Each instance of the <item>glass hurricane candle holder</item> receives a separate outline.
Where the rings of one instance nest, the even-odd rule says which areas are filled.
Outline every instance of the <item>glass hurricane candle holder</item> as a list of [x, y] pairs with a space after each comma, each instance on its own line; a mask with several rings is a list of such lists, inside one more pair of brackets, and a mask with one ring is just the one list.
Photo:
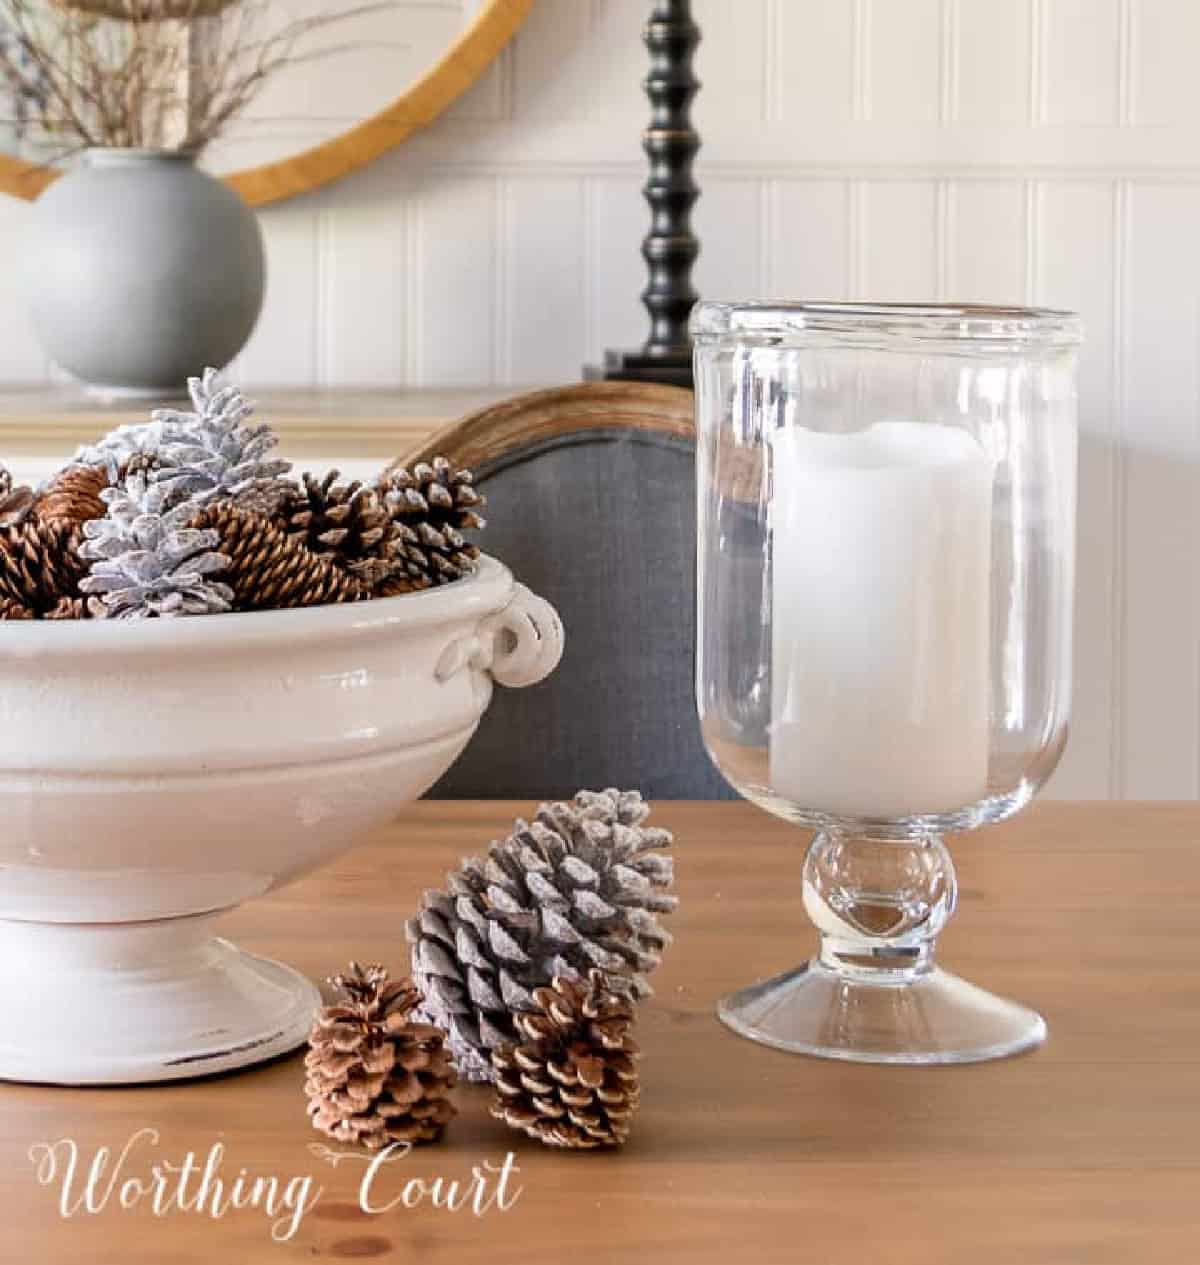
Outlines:
[[1007, 818], [1027, 803], [1054, 770], [1066, 741], [1070, 699], [1076, 481], [1076, 363], [1080, 325], [1071, 313], [1015, 308], [849, 304], [705, 304], [694, 313], [698, 444], [698, 568], [697, 701], [705, 744], [715, 764], [742, 795], [772, 813], [817, 832], [803, 861], [803, 904], [821, 939], [812, 961], [725, 998], [719, 1016], [737, 1032], [772, 1046], [826, 1057], [892, 1063], [966, 1062], [1004, 1056], [1041, 1043], [1047, 1030], [1039, 1014], [959, 979], [935, 965], [935, 939], [955, 908], [956, 874], [943, 836]]

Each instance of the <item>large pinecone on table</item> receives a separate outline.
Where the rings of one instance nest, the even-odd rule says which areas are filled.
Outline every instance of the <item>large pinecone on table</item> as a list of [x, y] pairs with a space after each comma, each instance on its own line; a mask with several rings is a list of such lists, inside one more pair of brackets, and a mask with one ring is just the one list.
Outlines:
[[520, 1041], [492, 1052], [496, 1096], [491, 1113], [546, 1145], [584, 1150], [619, 1145], [626, 1140], [640, 1094], [636, 1061], [639, 1050], [629, 1034], [634, 1020], [633, 1003], [610, 990], [603, 971], [591, 970], [585, 981], [556, 977], [551, 986], [534, 991], [535, 1010], [515, 1016]]
[[352, 962], [350, 972], [331, 981], [341, 998], [320, 1012], [310, 1036], [310, 1048], [306, 1056], [308, 1108], [314, 1127], [339, 1141], [359, 1144], [376, 1151], [396, 1142], [436, 1141], [456, 1112], [448, 1094], [455, 1084], [456, 1075], [439, 1028], [411, 1019], [421, 996], [410, 980], [391, 981], [382, 966], [361, 967]]
[[289, 536], [284, 528], [257, 513], [225, 502], [199, 510], [187, 523], [190, 528], [217, 532], [216, 551], [228, 559], [228, 565], [219, 572], [220, 579], [233, 590], [233, 609], [240, 611], [289, 608], [355, 601], [367, 595], [358, 581], [324, 556], [311, 553], [298, 539]]
[[56, 610], [63, 599], [79, 598], [79, 582], [87, 574], [87, 563], [80, 555], [81, 532], [78, 524], [65, 520], [44, 521], [33, 515], [15, 526], [0, 527], [0, 601], [27, 609], [34, 618], [44, 617]]
[[283, 505], [280, 514], [289, 535], [314, 553], [323, 555], [358, 577], [366, 577], [370, 583], [387, 572], [386, 555], [391, 533], [387, 514], [374, 490], [357, 481], [341, 484], [338, 470], [331, 470], [323, 479], [304, 473], [301, 487], [295, 488], [291, 499]]
[[447, 1032], [450, 1050], [463, 1077], [477, 1082], [492, 1078], [491, 1052], [516, 1039], [515, 1015], [535, 1008], [534, 992], [557, 976], [584, 977], [593, 966], [605, 970], [615, 991], [634, 1000], [650, 995], [646, 974], [657, 966], [670, 937], [657, 917], [674, 909], [678, 901], [668, 891], [673, 879], [672, 860], [660, 851], [673, 841], [668, 831], [643, 825], [650, 810], [639, 793], [611, 790], [579, 793], [572, 802], [542, 804], [532, 822], [518, 820], [508, 838], [491, 844], [486, 858], [468, 858], [448, 878], [448, 891], [426, 891], [419, 912], [407, 925], [415, 981], [425, 997], [424, 1014]]
[[393, 527], [390, 554], [394, 561], [390, 576], [380, 584], [379, 596], [388, 596], [450, 582], [474, 571], [480, 549], [465, 539], [463, 531], [483, 529], [485, 521], [477, 512], [486, 502], [474, 487], [472, 471], [455, 468], [445, 457], [435, 457], [431, 463], [418, 463], [410, 470], [400, 467], [381, 478], [375, 488]]
[[58, 473], [37, 497], [33, 507], [37, 516], [45, 521], [60, 520], [79, 524], [102, 517], [107, 513], [107, 505], [100, 495], [109, 485], [109, 472], [105, 466], [77, 463], [68, 466]]

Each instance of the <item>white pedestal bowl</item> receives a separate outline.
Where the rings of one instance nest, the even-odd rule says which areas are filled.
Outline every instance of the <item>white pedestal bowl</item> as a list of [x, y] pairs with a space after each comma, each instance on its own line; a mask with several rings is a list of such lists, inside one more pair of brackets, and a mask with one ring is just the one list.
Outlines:
[[503, 565], [485, 556], [476, 575], [436, 590], [353, 605], [144, 622], [0, 624], [0, 1012], [0, 1079], [88, 1085], [162, 1081], [248, 1066], [294, 1048], [304, 1041], [319, 998], [313, 985], [287, 966], [251, 956], [211, 934], [215, 917], [326, 862], [429, 788], [466, 746], [490, 700], [493, 680], [510, 687], [532, 684], [554, 670], [562, 651], [562, 629], [553, 608], [521, 587]]

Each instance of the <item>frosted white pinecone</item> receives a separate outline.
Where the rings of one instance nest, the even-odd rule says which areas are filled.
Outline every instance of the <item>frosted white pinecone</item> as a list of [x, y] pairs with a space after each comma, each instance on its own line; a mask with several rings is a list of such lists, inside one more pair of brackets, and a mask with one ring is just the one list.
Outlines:
[[114, 483], [117, 470], [133, 456], [144, 453], [153, 456], [158, 466], [151, 479], [169, 489], [168, 502], [190, 501], [194, 511], [210, 500], [227, 500], [259, 511], [289, 497], [293, 486], [282, 478], [291, 468], [289, 461], [268, 457], [279, 441], [269, 426], [246, 424], [254, 409], [237, 388], [224, 385], [217, 371], [210, 368], [187, 384], [194, 410], [156, 409], [149, 422], [118, 427], [95, 445], [80, 449], [75, 460], [107, 467]]
[[111, 431], [95, 444], [79, 447], [73, 459], [73, 463], [104, 467], [109, 471], [110, 482], [115, 482], [117, 472], [131, 457], [143, 453], [157, 456], [162, 443], [163, 427], [160, 422], [152, 420], [147, 422], [123, 424]]
[[425, 997], [424, 1015], [444, 1030], [461, 1076], [478, 1082], [492, 1078], [490, 1051], [515, 1040], [514, 1013], [534, 1009], [532, 992], [560, 975], [581, 979], [593, 966], [604, 970], [616, 993], [639, 1000], [652, 992], [645, 976], [657, 966], [670, 937], [657, 917], [674, 909], [678, 900], [667, 892], [673, 880], [672, 860], [659, 851], [673, 842], [669, 831], [642, 825], [650, 810], [638, 792], [580, 792], [573, 801], [542, 804], [532, 822], [518, 820], [510, 837], [490, 845], [486, 858], [468, 858], [448, 878], [448, 891], [426, 891], [418, 914], [406, 924], [415, 981]]
[[208, 368], [201, 377], [188, 380], [194, 412], [158, 409], [152, 419], [162, 427], [162, 438], [157, 454], [161, 467], [156, 473], [156, 480], [169, 488], [171, 500], [189, 499], [194, 507], [212, 499], [257, 501], [292, 468], [289, 462], [268, 456], [279, 442], [269, 425], [247, 426], [253, 407], [236, 387], [224, 385], [217, 371]]
[[190, 504], [168, 505], [166, 489], [140, 473], [130, 476], [124, 487], [109, 487], [100, 493], [108, 507], [105, 517], [86, 522], [80, 554], [91, 563], [89, 574], [80, 581], [80, 591], [93, 596], [92, 611], [102, 617], [133, 619], [220, 613], [231, 610], [233, 595], [231, 588], [212, 577], [228, 567], [228, 559], [214, 549], [220, 539], [216, 530], [194, 530], [184, 525], [195, 511]]

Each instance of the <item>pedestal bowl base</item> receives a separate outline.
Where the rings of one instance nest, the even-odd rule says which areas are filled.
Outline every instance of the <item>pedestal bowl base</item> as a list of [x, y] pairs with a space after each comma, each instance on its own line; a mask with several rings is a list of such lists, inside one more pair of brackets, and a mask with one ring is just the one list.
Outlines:
[[321, 998], [313, 984], [291, 968], [250, 954], [211, 934], [212, 915], [130, 924], [56, 924], [0, 920], [0, 1012], [5, 1018], [0, 1040], [0, 1080], [67, 1085], [123, 1084], [172, 1081], [247, 1067], [295, 1049], [305, 1041]]
[[992, 994], [936, 967], [894, 982], [855, 978], [816, 959], [804, 966], [750, 986], [722, 1000], [717, 1007], [721, 1020], [738, 1034], [763, 1044], [791, 1052], [856, 1062], [918, 1065], [980, 1062], [1016, 1054], [1041, 1044], [1048, 1034], [1043, 1019], [1034, 1011]]

